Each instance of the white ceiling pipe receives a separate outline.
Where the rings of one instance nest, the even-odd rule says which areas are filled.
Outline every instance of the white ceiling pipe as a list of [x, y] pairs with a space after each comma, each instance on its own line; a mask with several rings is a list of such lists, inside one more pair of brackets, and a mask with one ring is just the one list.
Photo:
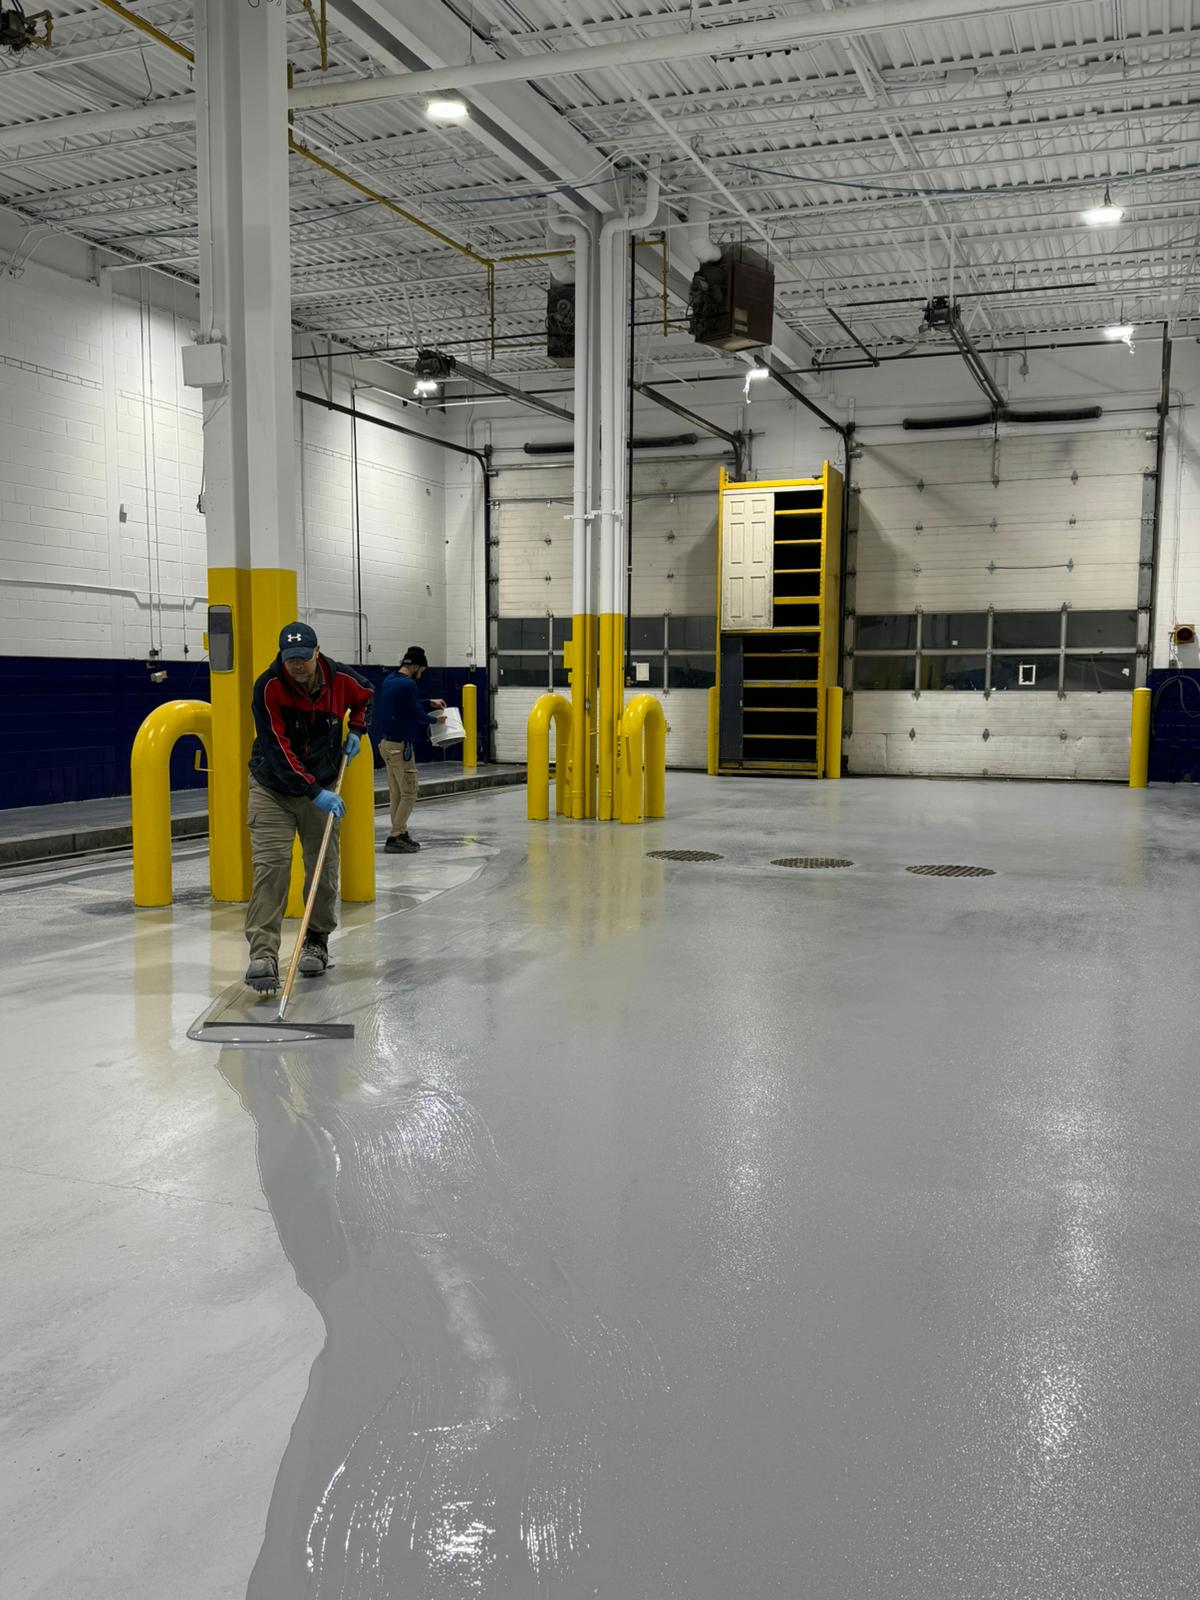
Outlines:
[[529, 82], [650, 63], [697, 59], [714, 60], [783, 46], [862, 36], [900, 28], [941, 24], [978, 16], [990, 17], [1046, 8], [1047, 0], [878, 0], [842, 11], [779, 18], [680, 35], [630, 40], [615, 44], [516, 56], [512, 58], [331, 84], [317, 84], [293, 90], [288, 101], [293, 112], [394, 98], [412, 98], [449, 90], [461, 93], [503, 82]]
[[171, 97], [145, 105], [47, 119], [0, 129], [0, 153], [10, 153], [34, 143], [50, 140], [103, 135], [119, 132], [141, 133], [167, 126], [194, 126], [197, 118], [197, 98], [191, 94]]

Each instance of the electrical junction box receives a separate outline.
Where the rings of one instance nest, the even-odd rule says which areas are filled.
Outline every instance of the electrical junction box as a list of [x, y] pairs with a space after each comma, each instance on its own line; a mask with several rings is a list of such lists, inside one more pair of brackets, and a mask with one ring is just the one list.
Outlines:
[[718, 261], [703, 264], [693, 278], [689, 300], [690, 330], [696, 342], [733, 352], [769, 345], [773, 330], [774, 274], [764, 257], [744, 244], [725, 246]]
[[226, 380], [226, 345], [216, 341], [207, 343], [186, 345], [181, 348], [183, 379], [184, 386], [190, 388], [222, 387]]
[[638, 661], [634, 663], [635, 683], [649, 683], [650, 679], [650, 662]]

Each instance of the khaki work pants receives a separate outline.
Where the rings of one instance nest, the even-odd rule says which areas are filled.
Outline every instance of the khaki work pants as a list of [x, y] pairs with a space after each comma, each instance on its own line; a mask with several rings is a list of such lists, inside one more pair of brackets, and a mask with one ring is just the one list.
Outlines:
[[[306, 797], [285, 796], [249, 779], [248, 821], [251, 839], [253, 874], [251, 895], [245, 918], [245, 934], [250, 947], [250, 958], [278, 957], [282, 924], [288, 896], [294, 838], [299, 835], [305, 870], [304, 894], [307, 898], [327, 819]], [[328, 934], [337, 926], [336, 901], [339, 876], [339, 822], [335, 820], [310, 923], [311, 930]]]
[[418, 795], [418, 775], [412, 746], [398, 742], [382, 740], [379, 747], [385, 762], [388, 780], [390, 808], [390, 835], [394, 837], [405, 833]]

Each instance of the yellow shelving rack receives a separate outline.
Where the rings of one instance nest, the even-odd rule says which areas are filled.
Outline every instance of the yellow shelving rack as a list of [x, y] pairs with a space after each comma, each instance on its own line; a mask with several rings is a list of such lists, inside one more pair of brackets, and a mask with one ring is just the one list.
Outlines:
[[842, 474], [826, 460], [818, 477], [750, 483], [733, 481], [720, 469], [718, 533], [718, 771], [724, 773], [772, 773], [824, 777], [828, 689], [837, 683], [841, 584]]

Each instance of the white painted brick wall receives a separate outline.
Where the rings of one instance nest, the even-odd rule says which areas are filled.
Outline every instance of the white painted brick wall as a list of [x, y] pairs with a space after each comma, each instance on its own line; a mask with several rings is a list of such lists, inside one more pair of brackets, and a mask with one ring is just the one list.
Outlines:
[[[19, 280], [6, 281], [0, 315], [0, 613], [6, 654], [130, 658], [158, 649], [166, 659], [202, 659], [207, 563], [204, 518], [197, 509], [203, 466], [200, 394], [183, 388], [178, 349], [193, 337], [195, 307], [170, 303], [173, 287], [155, 278], [149, 310], [126, 295], [137, 289], [134, 274], [117, 277], [118, 293], [31, 264]], [[353, 544], [354, 506], [348, 417], [296, 402], [299, 595], [331, 654], [357, 657], [356, 610], [364, 612], [369, 661], [390, 665], [408, 643], [423, 643], [433, 661], [464, 661], [473, 539], [467, 499], [456, 509], [453, 593], [447, 583], [446, 462], [458, 460], [438, 447], [361, 422], [358, 429], [362, 602], [359, 606]], [[359, 410], [398, 420], [401, 412], [373, 393], [359, 393]], [[447, 658], [447, 616], [455, 618], [455, 654]], [[402, 412], [406, 426], [420, 426], [411, 409]], [[341, 384], [334, 398], [347, 403], [349, 391]]]

